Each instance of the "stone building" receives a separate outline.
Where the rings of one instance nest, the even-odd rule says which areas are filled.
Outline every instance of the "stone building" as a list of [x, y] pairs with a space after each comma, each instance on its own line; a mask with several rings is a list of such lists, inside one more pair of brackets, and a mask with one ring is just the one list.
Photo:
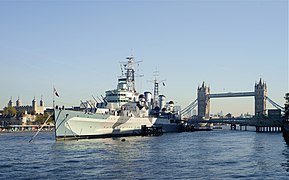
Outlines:
[[19, 97], [18, 98], [16, 102], [16, 106], [13, 106], [13, 105], [12, 96], [8, 103], [8, 107], [14, 107], [17, 111], [18, 112], [31, 113], [40, 114], [44, 114], [45, 107], [44, 106], [44, 102], [41, 96], [41, 99], [39, 103], [39, 105], [37, 105], [37, 102], [35, 96], [34, 98], [31, 105], [22, 105], [22, 103]]

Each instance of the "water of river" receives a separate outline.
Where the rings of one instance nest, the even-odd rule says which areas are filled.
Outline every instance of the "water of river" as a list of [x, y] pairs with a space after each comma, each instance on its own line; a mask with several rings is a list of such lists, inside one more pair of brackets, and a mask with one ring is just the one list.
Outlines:
[[42, 132], [38, 135], [33, 143], [29, 143], [30, 138], [33, 136], [33, 132], [13, 133], [0, 134], [0, 179], [118, 179], [231, 179], [235, 178], [250, 179], [289, 179], [289, 148], [284, 141], [281, 133], [257, 133], [253, 131], [232, 131], [227, 129], [204, 132], [191, 132], [164, 134], [163, 136], [155, 137], [125, 137], [125, 141], [121, 141], [122, 138], [93, 139], [74, 141], [65, 141], [57, 142], [55, 141], [53, 132]]

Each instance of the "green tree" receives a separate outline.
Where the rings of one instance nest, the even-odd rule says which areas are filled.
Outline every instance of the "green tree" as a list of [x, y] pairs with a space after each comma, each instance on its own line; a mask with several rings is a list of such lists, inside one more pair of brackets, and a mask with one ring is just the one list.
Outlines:
[[[43, 124], [48, 117], [50, 115], [47, 113], [43, 113], [45, 114], [40, 114], [36, 115], [35, 125], [36, 124], [40, 125]], [[50, 116], [49, 121], [48, 119], [47, 123], [53, 122], [53, 116]]]
[[8, 106], [10, 107], [5, 107], [3, 113], [4, 116], [9, 117], [14, 117], [17, 113], [16, 109], [14, 107]]
[[33, 109], [33, 111], [29, 112], [29, 114], [34, 115], [36, 115], [36, 113]]
[[19, 118], [24, 116], [25, 112], [25, 110], [20, 110], [18, 111], [17, 112], [17, 117]]

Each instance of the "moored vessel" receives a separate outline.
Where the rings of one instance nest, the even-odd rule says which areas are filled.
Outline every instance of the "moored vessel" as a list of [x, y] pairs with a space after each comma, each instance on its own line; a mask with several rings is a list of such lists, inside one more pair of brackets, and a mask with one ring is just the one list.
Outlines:
[[175, 108], [173, 100], [166, 104], [164, 95], [158, 95], [158, 82], [155, 80], [154, 98], [151, 92], [137, 93], [135, 86], [134, 56], [126, 57], [127, 61], [121, 65], [122, 74], [118, 80], [118, 83], [116, 89], [105, 91], [105, 97], [102, 98], [102, 102], [96, 103], [95, 107], [81, 109], [77, 110], [73, 109], [58, 108], [54, 108], [55, 122], [55, 132], [56, 140], [67, 139], [92, 138], [105, 137], [124, 136], [141, 135], [141, 131], [142, 127], [157, 127], [161, 128], [163, 133], [170, 132], [178, 132], [183, 131], [183, 124], [181, 123], [179, 111]]
[[283, 135], [284, 139], [288, 145], [289, 143], [289, 93], [286, 93], [285, 96], [285, 101], [286, 99], [285, 105], [285, 109], [284, 107], [285, 111], [284, 115], [283, 128]]

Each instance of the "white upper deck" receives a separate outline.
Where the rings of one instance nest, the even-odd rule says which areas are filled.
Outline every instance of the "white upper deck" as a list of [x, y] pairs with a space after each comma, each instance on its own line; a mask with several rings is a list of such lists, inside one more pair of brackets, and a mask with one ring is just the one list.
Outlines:
[[138, 95], [140, 95], [136, 92], [135, 85], [135, 73], [134, 66], [135, 62], [133, 56], [126, 57], [127, 61], [122, 63], [121, 64], [121, 70], [122, 74], [118, 80], [118, 84], [116, 89], [106, 91], [106, 94], [107, 108], [112, 109], [119, 109], [125, 104], [129, 102], [137, 102], [138, 100]]

